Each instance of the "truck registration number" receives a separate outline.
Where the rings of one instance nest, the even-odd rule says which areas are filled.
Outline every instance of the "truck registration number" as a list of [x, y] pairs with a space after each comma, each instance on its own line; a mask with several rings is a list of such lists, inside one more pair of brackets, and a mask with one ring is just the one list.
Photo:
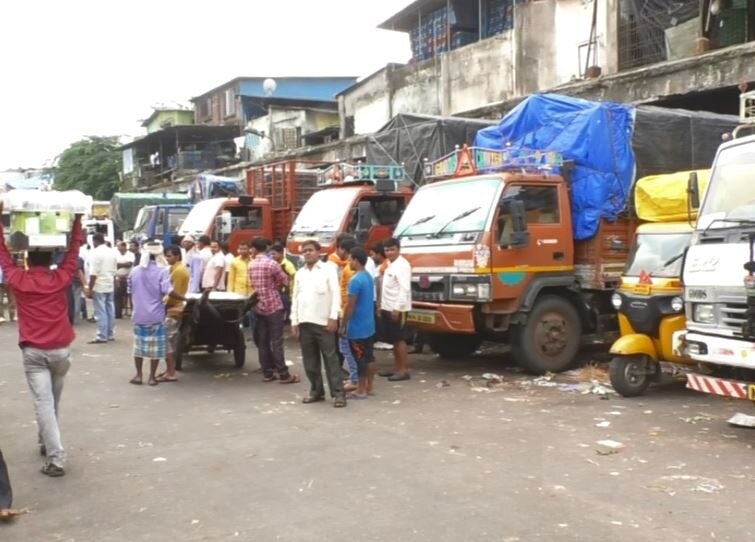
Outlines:
[[755, 402], [755, 384], [749, 384], [748, 387], [748, 399]]
[[433, 312], [427, 312], [409, 311], [406, 318], [407, 323], [431, 324], [429, 325], [435, 324], [436, 320], [436, 314]]

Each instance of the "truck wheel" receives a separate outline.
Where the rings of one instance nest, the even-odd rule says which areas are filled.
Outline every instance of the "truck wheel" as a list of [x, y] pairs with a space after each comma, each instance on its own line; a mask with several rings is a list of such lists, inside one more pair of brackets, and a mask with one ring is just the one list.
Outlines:
[[572, 303], [561, 297], [553, 295], [546, 295], [539, 299], [528, 316], [526, 324], [512, 330], [512, 351], [515, 360], [521, 367], [535, 374], [542, 374], [548, 372], [562, 372], [569, 368], [573, 362], [578, 351], [582, 329], [581, 319]]
[[642, 395], [654, 378], [654, 372], [649, 371], [648, 363], [655, 363], [648, 360], [642, 356], [615, 356], [610, 363], [609, 370], [610, 380], [615, 391], [624, 397], [634, 397]]
[[480, 346], [482, 342], [482, 338], [478, 335], [437, 334], [434, 334], [429, 336], [429, 343], [432, 350], [444, 359], [454, 359], [464, 357], [473, 354]]
[[242, 331], [239, 328], [237, 335], [236, 344], [233, 350], [234, 354], [235, 367], [239, 369], [243, 367], [245, 363], [246, 353], [246, 345], [244, 336]]

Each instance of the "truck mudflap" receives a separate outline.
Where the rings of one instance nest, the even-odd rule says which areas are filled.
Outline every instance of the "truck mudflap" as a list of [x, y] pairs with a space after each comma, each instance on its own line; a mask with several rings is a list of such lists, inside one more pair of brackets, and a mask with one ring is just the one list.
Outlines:
[[686, 387], [699, 392], [733, 398], [755, 401], [755, 383], [721, 378], [692, 373], [688, 373]]
[[407, 315], [407, 324], [416, 329], [430, 333], [442, 333], [473, 334], [477, 332], [474, 320], [474, 305], [462, 304], [440, 304], [424, 302], [414, 302], [411, 310]]

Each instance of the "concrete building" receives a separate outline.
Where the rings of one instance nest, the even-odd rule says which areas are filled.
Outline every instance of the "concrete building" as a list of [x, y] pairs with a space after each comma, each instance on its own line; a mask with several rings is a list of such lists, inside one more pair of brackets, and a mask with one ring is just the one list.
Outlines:
[[338, 94], [343, 135], [372, 133], [399, 112], [496, 118], [528, 94], [550, 90], [596, 99], [610, 99], [623, 102], [650, 103], [735, 113], [737, 84], [755, 80], [752, 41], [755, 37], [755, 3], [750, 0], [713, 1], [681, 0], [655, 12], [642, 0], [535, 0], [418, 0], [380, 25], [380, 28], [410, 33], [414, 57], [407, 65], [391, 64]]

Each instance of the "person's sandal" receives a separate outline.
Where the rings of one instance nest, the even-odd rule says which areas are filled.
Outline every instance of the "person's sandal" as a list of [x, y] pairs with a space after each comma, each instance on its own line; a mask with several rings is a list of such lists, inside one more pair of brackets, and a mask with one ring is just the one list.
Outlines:
[[59, 477], [64, 476], [65, 472], [63, 468], [52, 463], [47, 463], [42, 467], [41, 472], [46, 475], [52, 477]]
[[401, 381], [410, 380], [410, 373], [406, 372], [404, 373], [396, 373], [388, 377], [388, 381], [394, 382]]
[[270, 375], [268, 376], [264, 376], [262, 380], [262, 382], [264, 382], [266, 383], [274, 381], [278, 379], [278, 377], [274, 375]]
[[324, 401], [325, 397], [321, 395], [322, 396], [309, 396], [302, 399], [302, 404], [307, 404]]
[[333, 402], [333, 406], [336, 408], [341, 408], [346, 407], [346, 398], [344, 397], [336, 397]]
[[293, 374], [289, 374], [289, 376], [285, 378], [281, 378], [279, 383], [282, 384], [293, 384], [301, 382], [298, 376]]

